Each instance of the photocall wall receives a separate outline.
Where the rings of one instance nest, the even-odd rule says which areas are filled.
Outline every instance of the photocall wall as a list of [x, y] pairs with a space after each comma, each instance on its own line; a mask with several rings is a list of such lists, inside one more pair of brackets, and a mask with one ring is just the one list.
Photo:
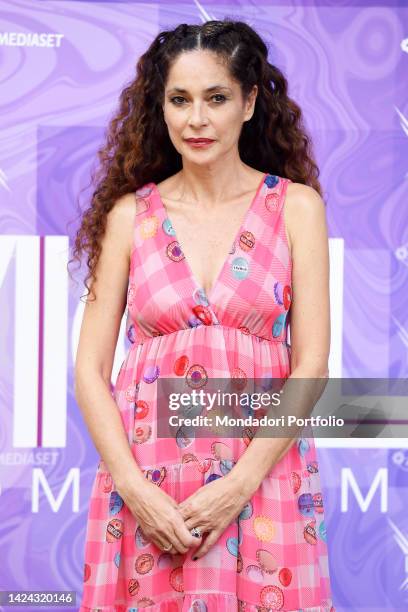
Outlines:
[[[406, 378], [408, 371], [408, 184], [408, 4], [404, 2], [312, 1], [258, 2], [105, 2], [0, 0], [0, 103], [1, 107], [0, 188], [1, 203], [0, 252], [1, 345], [0, 356], [1, 429], [0, 434], [0, 590], [76, 591], [78, 607], [82, 585], [84, 544], [88, 502], [98, 457], [73, 394], [74, 363], [84, 305], [79, 298], [86, 292], [82, 282], [85, 272], [70, 266], [78, 285], [68, 277], [67, 264], [77, 223], [78, 199], [84, 208], [91, 193], [90, 174], [121, 90], [135, 75], [135, 64], [158, 32], [183, 22], [196, 23], [227, 17], [243, 20], [256, 29], [269, 45], [269, 60], [286, 73], [290, 95], [302, 106], [306, 126], [313, 139], [327, 211], [330, 240], [330, 285], [332, 332], [329, 376], [336, 378]], [[334, 602], [337, 610], [395, 610], [408, 608], [408, 439], [317, 439]], [[115, 357], [112, 383], [130, 345], [125, 311]]]

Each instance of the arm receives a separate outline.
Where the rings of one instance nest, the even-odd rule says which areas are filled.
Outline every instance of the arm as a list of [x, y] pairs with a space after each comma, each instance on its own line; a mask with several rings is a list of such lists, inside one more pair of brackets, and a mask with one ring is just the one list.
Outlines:
[[87, 301], [84, 312], [75, 364], [75, 396], [95, 446], [113, 478], [116, 488], [120, 492], [125, 484], [145, 484], [146, 480], [133, 457], [117, 405], [110, 392], [111, 373], [121, 320], [126, 306], [126, 301], [131, 249], [133, 241], [135, 206], [133, 194], [127, 194], [118, 200], [108, 214], [105, 234], [102, 239], [102, 248], [96, 271], [97, 278], [93, 285], [96, 297], [94, 301]]
[[[325, 379], [323, 386], [317, 383], [317, 388], [313, 389], [313, 407], [323, 391], [328, 378], [328, 360], [330, 348], [330, 316], [328, 236], [325, 213], [325, 205], [319, 194], [311, 187], [295, 183], [290, 186], [292, 195], [287, 195], [284, 210], [288, 239], [291, 245], [293, 266], [292, 271], [293, 298], [291, 306], [291, 374], [284, 385], [285, 393], [289, 385], [289, 393], [283, 394], [279, 414], [300, 414], [304, 407], [294, 409], [293, 400], [296, 394], [291, 391], [301, 388], [292, 379], [308, 379], [306, 390], [310, 390], [310, 379]], [[283, 438], [268, 438], [255, 435], [245, 451], [228, 475], [233, 484], [246, 492], [249, 497], [255, 492], [265, 477], [287, 452], [295, 441], [297, 437]]]

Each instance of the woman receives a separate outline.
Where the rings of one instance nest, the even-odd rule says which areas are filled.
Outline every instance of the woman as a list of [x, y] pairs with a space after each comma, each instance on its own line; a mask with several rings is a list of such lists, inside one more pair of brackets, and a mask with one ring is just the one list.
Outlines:
[[[257, 378], [327, 378], [329, 335], [328, 246], [324, 203], [298, 106], [287, 96], [287, 82], [279, 69], [267, 62], [267, 47], [255, 31], [243, 22], [211, 21], [201, 25], [179, 25], [175, 30], [159, 34], [138, 62], [136, 79], [122, 92], [120, 110], [111, 123], [106, 147], [100, 154], [103, 172], [76, 238], [74, 257], [87, 250], [91, 299], [86, 304], [76, 361], [76, 398], [101, 458], [92, 490], [86, 536], [83, 595], [80, 610], [130, 611], [145, 607], [155, 611], [301, 610], [311, 612], [332, 611], [322, 497], [313, 440], [255, 436], [249, 427], [237, 438], [221, 438], [210, 432], [201, 438], [181, 427], [173, 437], [158, 435], [158, 384], [164, 377], [182, 380], [188, 390], [206, 389], [211, 377], [248, 381]], [[112, 397], [110, 390], [112, 364], [122, 316], [127, 306], [129, 316], [128, 337], [132, 344], [118, 374]], [[292, 346], [286, 342], [290, 310]]]

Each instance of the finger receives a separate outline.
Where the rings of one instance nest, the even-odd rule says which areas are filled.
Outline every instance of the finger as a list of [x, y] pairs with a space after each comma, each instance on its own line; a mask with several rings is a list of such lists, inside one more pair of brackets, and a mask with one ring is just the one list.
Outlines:
[[211, 547], [218, 539], [220, 535], [219, 531], [214, 530], [210, 532], [200, 547], [200, 548], [195, 551], [193, 556], [195, 560], [196, 559], [200, 558], [206, 554]]

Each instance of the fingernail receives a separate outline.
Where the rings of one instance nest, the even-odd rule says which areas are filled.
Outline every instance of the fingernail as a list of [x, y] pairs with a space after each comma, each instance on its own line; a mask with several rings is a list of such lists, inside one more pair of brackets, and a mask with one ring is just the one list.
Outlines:
[[196, 557], [192, 557], [192, 560], [196, 560], [199, 558], [195, 556]]

